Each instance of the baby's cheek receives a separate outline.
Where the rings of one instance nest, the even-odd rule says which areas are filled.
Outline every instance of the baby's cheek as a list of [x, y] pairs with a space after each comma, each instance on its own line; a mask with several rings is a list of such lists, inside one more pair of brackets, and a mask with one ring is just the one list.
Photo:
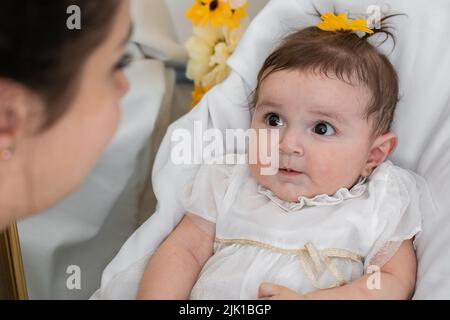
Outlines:
[[259, 180], [259, 167], [261, 167], [257, 164], [253, 163], [250, 162], [249, 164], [249, 168], [252, 175], [256, 180]]
[[318, 160], [315, 172], [316, 184], [321, 185], [321, 187], [327, 190], [327, 193], [333, 193], [343, 186], [351, 186], [357, 178], [359, 170], [362, 155], [360, 150], [357, 154], [352, 149], [342, 149], [326, 155], [320, 160]]
[[273, 176], [266, 175], [262, 175], [261, 173], [262, 168], [261, 165], [257, 164], [249, 164], [250, 171], [252, 175], [259, 184], [265, 187], [270, 188], [272, 184], [272, 180], [271, 177]]
[[315, 172], [315, 178], [314, 176], [315, 184], [323, 188], [330, 186], [330, 187], [334, 186], [339, 179], [338, 175], [336, 171], [336, 169], [331, 163], [331, 165], [319, 167]]
[[323, 149], [308, 155], [311, 161], [310, 163], [317, 173], [326, 174], [330, 172], [337, 162], [341, 162], [337, 159], [339, 158], [339, 154], [332, 149], [328, 150], [327, 149]]
[[317, 156], [311, 164], [313, 168], [313, 174], [315, 179], [318, 184], [327, 184], [332, 185], [338, 182], [343, 175], [344, 177], [346, 173], [346, 169], [350, 164], [348, 161], [347, 157], [331, 152], [327, 152]]

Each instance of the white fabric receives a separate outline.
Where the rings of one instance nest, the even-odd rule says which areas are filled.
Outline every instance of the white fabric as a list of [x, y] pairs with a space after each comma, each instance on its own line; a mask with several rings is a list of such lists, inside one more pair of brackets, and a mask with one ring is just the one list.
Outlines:
[[[175, 81], [174, 72], [168, 69], [159, 61], [146, 60], [134, 63], [126, 72], [130, 80], [131, 88], [123, 103], [121, 122], [113, 141], [79, 190], [61, 203], [41, 214], [22, 221], [18, 224], [28, 292], [31, 299], [88, 299], [98, 287], [102, 271], [124, 242], [136, 228], [139, 223], [140, 205], [139, 201], [145, 186], [146, 173], [149, 169], [149, 137], [157, 125], [156, 120], [160, 112], [168, 113], [169, 109], [163, 103], [166, 93], [171, 91]], [[71, 290], [66, 285], [69, 277], [77, 272], [70, 268], [67, 274], [68, 266], [79, 266], [80, 288]]]
[[132, 5], [135, 29], [134, 31], [133, 40], [142, 45], [143, 52], [146, 56], [160, 60], [175, 65], [182, 65], [187, 62], [188, 57], [186, 49], [178, 41], [176, 31], [172, 22], [170, 13], [164, 0], [133, 0]]
[[[421, 231], [421, 215], [415, 199], [419, 198], [415, 177], [407, 171], [395, 166], [388, 161], [378, 166], [366, 183], [358, 184], [349, 190], [345, 188], [339, 190], [339, 202], [335, 196], [322, 196], [321, 200], [302, 207], [280, 206], [280, 200], [272, 194], [260, 191], [258, 183], [251, 174], [248, 165], [202, 165], [193, 181], [187, 185], [185, 191], [180, 197], [185, 211], [215, 223], [216, 238], [228, 240], [234, 239], [255, 241], [278, 248], [294, 250], [303, 248], [310, 243], [319, 251], [327, 249], [344, 249], [362, 257], [366, 260], [359, 262], [346, 259], [332, 258], [332, 263], [343, 275], [347, 283], [360, 278], [368, 267], [373, 264], [372, 257], [390, 241], [395, 242], [411, 239]], [[273, 282], [303, 293], [317, 290], [303, 268], [298, 256], [276, 252], [247, 244], [236, 243], [229, 245], [216, 244], [213, 256], [206, 262], [191, 293], [191, 299], [256, 299], [260, 284], [264, 282]], [[321, 270], [317, 275], [319, 288], [328, 288], [336, 284], [336, 279], [323, 262], [320, 264]], [[389, 261], [396, 251], [384, 251], [384, 262]]]
[[[397, 45], [389, 56], [399, 74], [402, 99], [398, 106], [393, 130], [399, 135], [399, 147], [391, 158], [398, 166], [415, 171], [425, 178], [426, 183], [420, 182], [422, 195], [420, 203], [424, 219], [422, 235], [416, 243], [419, 263], [415, 299], [450, 298], [450, 233], [450, 198], [448, 194], [450, 187], [450, 91], [447, 85], [450, 68], [450, 44], [448, 40], [450, 2], [443, 0], [425, 2], [418, 0], [392, 0], [387, 3], [392, 12], [401, 12], [407, 15], [393, 18], [392, 22], [396, 29]], [[308, 14], [314, 12], [312, 4], [322, 13], [331, 10], [364, 13], [373, 0], [338, 0], [330, 1], [308, 0], [272, 0], [254, 20], [229, 63], [234, 71], [225, 82], [211, 90], [195, 109], [170, 127], [159, 151], [153, 171], [153, 186], [159, 202], [158, 210], [124, 245], [119, 253], [103, 273], [102, 285], [93, 298], [108, 299], [122, 298], [133, 299], [147, 259], [180, 220], [184, 213], [179, 200], [176, 195], [181, 185], [192, 179], [199, 165], [176, 166], [170, 161], [171, 135], [176, 128], [185, 128], [192, 133], [194, 120], [201, 120], [204, 128], [248, 128], [250, 121], [248, 98], [254, 88], [257, 73], [264, 60], [280, 38], [289, 31], [316, 24], [318, 19]], [[393, 47], [389, 41], [379, 48], [388, 54]]]

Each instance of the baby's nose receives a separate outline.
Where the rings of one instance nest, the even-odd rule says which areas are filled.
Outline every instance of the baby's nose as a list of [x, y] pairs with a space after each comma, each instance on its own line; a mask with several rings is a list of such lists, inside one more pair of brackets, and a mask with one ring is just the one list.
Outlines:
[[280, 151], [283, 153], [295, 155], [299, 156], [303, 156], [304, 154], [304, 150], [303, 146], [301, 142], [301, 137], [297, 130], [293, 130], [287, 129], [281, 138], [280, 145]]

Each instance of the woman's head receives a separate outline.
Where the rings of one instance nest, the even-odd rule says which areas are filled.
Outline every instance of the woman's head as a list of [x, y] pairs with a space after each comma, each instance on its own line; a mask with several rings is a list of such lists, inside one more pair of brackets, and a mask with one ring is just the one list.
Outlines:
[[[0, 76], [21, 84], [38, 94], [44, 103], [43, 126], [48, 126], [66, 111], [72, 96], [75, 94], [80, 84], [81, 69], [88, 56], [92, 54], [94, 48], [106, 38], [113, 22], [113, 18], [119, 7], [120, 1], [116, 0], [99, 1], [79, 0], [74, 1], [62, 0], [50, 3], [46, 1], [34, 0], [26, 0], [16, 1], [8, 0], [2, 1], [0, 15]], [[72, 30], [67, 27], [67, 22], [70, 16], [66, 10], [72, 5], [77, 5], [80, 9], [80, 19], [83, 27], [79, 30]]]
[[265, 62], [258, 76], [258, 85], [255, 91], [252, 127], [256, 129], [280, 129], [279, 159], [280, 167], [278, 174], [271, 176], [260, 176], [260, 164], [250, 166], [260, 183], [271, 189], [279, 196], [294, 202], [300, 195], [309, 197], [319, 194], [332, 194], [342, 187], [349, 188], [354, 185], [360, 176], [368, 176], [395, 148], [398, 139], [390, 130], [398, 97], [398, 79], [395, 70], [387, 58], [364, 39], [351, 32], [328, 32], [312, 27], [299, 31], [287, 37], [278, 49], [273, 52]]
[[[15, 1], [7, 0], [0, 4], [0, 154], [4, 156], [0, 161], [0, 209], [9, 208], [9, 212], [24, 215], [33, 211], [45, 209], [80, 185], [111, 139], [118, 125], [120, 112], [119, 101], [128, 89], [128, 84], [123, 72], [125, 47], [130, 34], [131, 24], [128, 0], [61, 0], [54, 2], [30, 0]], [[70, 30], [66, 23], [70, 16], [67, 10], [70, 5], [77, 5], [80, 9], [81, 29]], [[16, 199], [8, 198], [10, 192], [15, 192]]]

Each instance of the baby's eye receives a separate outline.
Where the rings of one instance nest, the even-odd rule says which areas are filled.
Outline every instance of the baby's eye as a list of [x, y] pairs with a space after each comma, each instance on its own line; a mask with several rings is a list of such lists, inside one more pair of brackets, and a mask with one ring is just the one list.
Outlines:
[[315, 134], [328, 136], [336, 134], [336, 132], [334, 128], [329, 123], [325, 122], [319, 122], [314, 126], [313, 130]]
[[266, 124], [273, 127], [283, 126], [284, 124], [283, 120], [281, 118], [278, 114], [274, 113], [270, 113], [265, 116], [265, 118]]

